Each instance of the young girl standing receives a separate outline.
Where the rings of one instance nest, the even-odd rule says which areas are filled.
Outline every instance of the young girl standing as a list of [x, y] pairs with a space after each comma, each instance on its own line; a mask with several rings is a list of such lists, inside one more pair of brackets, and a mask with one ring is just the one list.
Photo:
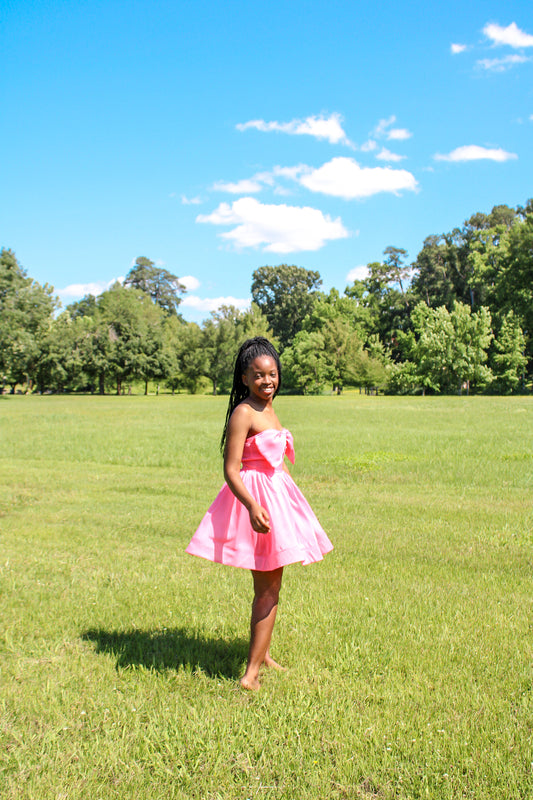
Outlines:
[[300, 561], [305, 564], [318, 561], [333, 547], [306, 500], [292, 479], [284, 461], [285, 454], [294, 464], [294, 447], [291, 433], [281, 425], [273, 409], [273, 400], [281, 385], [281, 368], [278, 353], [269, 341], [261, 336], [246, 341], [239, 350], [235, 366], [233, 383], [221, 443], [223, 449], [225, 484], [204, 517], [187, 548], [187, 552], [213, 561], [251, 570], [254, 584], [254, 598], [252, 606], [250, 643], [246, 671], [240, 682], [245, 689], [259, 689], [258, 675], [261, 664], [281, 668], [270, 655], [270, 642], [275, 621], [284, 565]]

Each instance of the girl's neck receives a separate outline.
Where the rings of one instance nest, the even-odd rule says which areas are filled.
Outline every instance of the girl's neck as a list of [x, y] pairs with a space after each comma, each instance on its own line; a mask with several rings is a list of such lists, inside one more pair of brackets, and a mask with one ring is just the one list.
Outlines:
[[264, 401], [249, 394], [245, 402], [247, 402], [254, 411], [261, 413], [268, 410], [272, 410], [272, 398], [267, 399], [269, 400]]

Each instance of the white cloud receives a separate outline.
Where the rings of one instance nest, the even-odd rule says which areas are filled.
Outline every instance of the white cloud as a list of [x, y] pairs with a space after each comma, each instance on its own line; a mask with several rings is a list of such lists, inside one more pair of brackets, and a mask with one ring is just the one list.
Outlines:
[[519, 158], [516, 154], [507, 152], [500, 148], [487, 148], [476, 145], [460, 146], [447, 155], [437, 154], [434, 157], [435, 160], [455, 162], [461, 162], [479, 160], [490, 160], [498, 162], [504, 162], [509, 160]]
[[398, 170], [388, 167], [362, 168], [354, 159], [343, 157], [338, 157], [326, 163], [320, 168], [311, 170], [300, 178], [300, 183], [312, 191], [347, 199], [352, 199], [368, 197], [381, 192], [391, 192], [396, 194], [403, 190], [415, 191], [418, 187], [417, 182], [413, 175], [405, 170]]
[[314, 251], [323, 247], [328, 240], [334, 240], [347, 237], [348, 233], [344, 227], [340, 218], [333, 220], [327, 215], [316, 209], [308, 207], [298, 207], [283, 205], [265, 205], [250, 197], [244, 197], [231, 204], [223, 203], [210, 215], [198, 215], [197, 222], [218, 225], [237, 225], [230, 231], [220, 236], [231, 242], [238, 249], [249, 247], [256, 248], [262, 246], [264, 252], [287, 253], [302, 251]]
[[489, 71], [502, 72], [518, 64], [527, 62], [531, 59], [527, 57], [519, 55], [510, 55], [497, 59], [482, 59], [477, 61], [477, 65], [481, 68]]
[[412, 133], [406, 129], [400, 128], [390, 128], [396, 121], [396, 116], [393, 115], [387, 119], [381, 119], [371, 135], [377, 138], [381, 138], [385, 137], [389, 140], [404, 140], [411, 137]]
[[97, 296], [108, 289], [117, 282], [122, 284], [125, 279], [124, 275], [108, 281], [104, 281], [84, 283], [71, 284], [64, 288], [56, 291], [60, 299], [67, 302], [82, 298], [89, 294]]
[[278, 178], [284, 178], [292, 180], [297, 180], [300, 173], [310, 168], [304, 165], [299, 165], [292, 167], [287, 167], [275, 166], [270, 172], [268, 171], [257, 173], [248, 179], [243, 179], [236, 182], [225, 182], [221, 181], [217, 182], [211, 187], [211, 191], [221, 191], [236, 194], [254, 194], [262, 191], [265, 186], [273, 189], [274, 193], [279, 194], [289, 194], [289, 191], [284, 187], [279, 185], [276, 180]]
[[236, 298], [232, 296], [213, 298], [201, 298], [194, 295], [190, 295], [183, 298], [181, 306], [191, 308], [200, 311], [216, 311], [223, 305], [227, 306], [231, 305], [243, 310], [249, 307], [251, 302], [251, 298]]
[[180, 284], [181, 284], [185, 287], [187, 291], [194, 291], [199, 288], [200, 282], [197, 278], [193, 276], [188, 275], [178, 278]]
[[406, 156], [397, 154], [390, 151], [386, 148], [382, 148], [382, 149], [376, 156], [377, 159], [385, 161], [396, 162], [400, 161], [406, 158]]
[[412, 133], [406, 129], [393, 129], [389, 131], [387, 136], [388, 140], [405, 140], [411, 138]]
[[238, 130], [243, 131], [253, 128], [265, 132], [281, 132], [293, 135], [309, 135], [321, 140], [326, 140], [333, 144], [351, 144], [342, 127], [342, 115], [333, 112], [329, 117], [321, 116], [310, 116], [303, 120], [296, 119], [286, 123], [274, 121], [268, 122], [261, 120], [253, 120], [235, 125]]
[[394, 124], [397, 116], [393, 115], [387, 119], [381, 119], [372, 134], [378, 138], [380, 138], [387, 134], [387, 128]]
[[452, 43], [450, 47], [451, 53], [454, 54], [459, 54], [467, 50], [467, 45], [456, 43]]
[[196, 205], [201, 204], [202, 201], [201, 201], [200, 197], [187, 198], [185, 195], [181, 195], [181, 200], [182, 204], [187, 205]]
[[245, 194], [256, 193], [262, 190], [262, 184], [253, 178], [251, 179], [243, 179], [237, 182], [225, 182], [219, 181], [212, 186], [212, 190], [215, 191], [227, 192], [233, 194]]
[[370, 152], [376, 150], [378, 146], [376, 141], [369, 139], [368, 141], [363, 144], [360, 148], [362, 152]]
[[369, 273], [367, 265], [361, 265], [353, 268], [349, 271], [346, 277], [346, 281], [351, 282], [358, 280], [363, 280], [368, 277]]
[[275, 166], [272, 174], [277, 177], [283, 177], [288, 178], [292, 180], [298, 180], [299, 175], [309, 169], [306, 164], [300, 164], [293, 167], [283, 167], [279, 166]]
[[487, 24], [483, 29], [483, 33], [497, 45], [507, 45], [514, 48], [533, 47], [533, 35], [528, 34], [517, 27], [516, 23], [512, 22], [508, 27], [502, 27], [496, 24]]

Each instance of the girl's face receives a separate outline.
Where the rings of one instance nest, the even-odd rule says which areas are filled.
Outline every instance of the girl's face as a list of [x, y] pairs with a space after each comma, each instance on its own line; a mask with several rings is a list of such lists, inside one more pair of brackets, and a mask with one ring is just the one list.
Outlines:
[[264, 402], [272, 399], [278, 387], [279, 379], [276, 361], [271, 356], [263, 355], [254, 359], [248, 367], [242, 377], [243, 383], [249, 389], [249, 394]]

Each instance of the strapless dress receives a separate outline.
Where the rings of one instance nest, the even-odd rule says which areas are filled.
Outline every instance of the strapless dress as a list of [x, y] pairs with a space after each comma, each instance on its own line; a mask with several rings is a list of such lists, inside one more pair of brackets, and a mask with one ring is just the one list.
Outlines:
[[247, 438], [243, 449], [241, 477], [246, 488], [259, 504], [267, 510], [270, 520], [270, 531], [266, 534], [253, 531], [247, 510], [225, 483], [205, 515], [186, 549], [188, 553], [219, 563], [253, 570], [268, 571], [297, 562], [308, 564], [319, 561], [333, 546], [307, 501], [292, 478], [283, 468], [284, 455], [294, 464], [293, 438], [289, 430], [268, 429]]

